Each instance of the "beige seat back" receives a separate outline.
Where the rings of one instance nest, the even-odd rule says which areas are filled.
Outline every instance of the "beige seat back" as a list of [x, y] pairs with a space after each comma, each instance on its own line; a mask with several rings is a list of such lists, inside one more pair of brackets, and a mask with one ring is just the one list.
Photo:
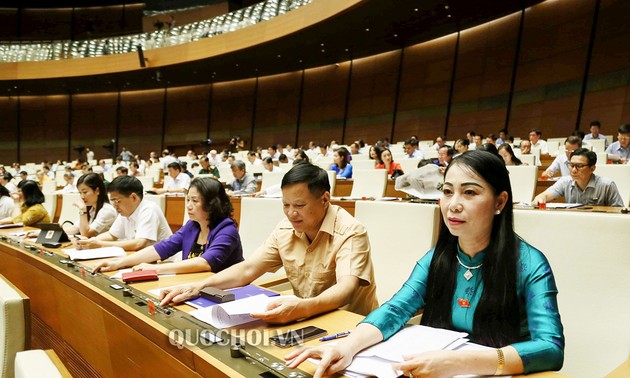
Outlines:
[[62, 224], [67, 221], [72, 222], [72, 224], [78, 227], [80, 219], [79, 211], [77, 207], [73, 206], [73, 204], [80, 200], [80, 193], [66, 193], [62, 195], [62, 200], [60, 216], [58, 222]]
[[525, 240], [543, 252], [551, 264], [559, 291], [558, 302], [566, 340], [564, 365], [560, 372], [571, 377], [602, 377], [628, 358], [630, 347], [630, 279], [630, 249], [627, 242], [627, 237], [630, 226], [630, 216], [623, 214], [607, 214], [571, 211], [515, 210], [514, 215], [515, 231]]
[[514, 202], [531, 202], [534, 196], [536, 190], [538, 169], [536, 166], [528, 166], [523, 165], [519, 166], [509, 166], [505, 167], [508, 169]]
[[17, 352], [25, 350], [30, 347], [30, 305], [29, 298], [7, 280], [4, 276], [0, 275], [0, 377], [14, 377], [14, 368], [15, 356]]
[[262, 177], [261, 190], [264, 190], [274, 185], [280, 184], [286, 172], [282, 171], [283, 172], [270, 172], [266, 170], [262, 172]]
[[609, 164], [605, 165], [597, 165], [594, 173], [601, 176], [609, 178], [614, 181], [626, 207], [630, 206], [630, 165], [624, 164], [625, 165], [613, 164]]
[[362, 170], [353, 170], [353, 185], [351, 193], [351, 197], [370, 197], [379, 198], [384, 196], [387, 182], [387, 171], [383, 169], [366, 169]]
[[15, 361], [15, 378], [60, 378], [71, 377], [71, 375], [67, 369], [53, 350], [30, 350], [17, 353]]
[[369, 201], [357, 201], [355, 207], [355, 218], [366, 227], [370, 242], [377, 289], [377, 296], [380, 304], [388, 300], [398, 291], [409, 276], [416, 262], [436, 243], [439, 226], [439, 209], [437, 205], [393, 202]]

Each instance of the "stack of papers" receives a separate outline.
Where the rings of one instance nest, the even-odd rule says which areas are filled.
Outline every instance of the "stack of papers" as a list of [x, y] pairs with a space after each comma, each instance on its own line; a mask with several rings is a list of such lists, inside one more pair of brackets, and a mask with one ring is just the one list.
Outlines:
[[[357, 354], [346, 370], [351, 377], [357, 374], [382, 378], [397, 378], [400, 373], [393, 370], [391, 364], [404, 362], [403, 356], [438, 350], [453, 350], [467, 343], [467, 333], [448, 330], [418, 325], [413, 325], [404, 328], [389, 339], [364, 350]], [[316, 364], [319, 360], [310, 360]]]
[[254, 296], [192, 311], [190, 315], [219, 329], [227, 328], [259, 320], [248, 315], [251, 313], [261, 313], [266, 311], [268, 303], [276, 299], [275, 297], [269, 297], [264, 294], [260, 294]]
[[127, 256], [123, 248], [117, 247], [111, 246], [113, 247], [107, 247], [91, 249], [82, 250], [70, 249], [62, 249], [63, 252], [66, 253], [71, 260], [85, 260], [106, 258], [113, 257], [120, 257]]

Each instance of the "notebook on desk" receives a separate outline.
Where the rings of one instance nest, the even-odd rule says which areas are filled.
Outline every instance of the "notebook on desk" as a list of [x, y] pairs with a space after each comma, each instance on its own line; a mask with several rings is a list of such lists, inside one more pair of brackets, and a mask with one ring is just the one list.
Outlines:
[[38, 237], [36, 241], [38, 243], [51, 243], [66, 242], [70, 241], [67, 235], [61, 226], [57, 223], [40, 223], [35, 226], [41, 229]]

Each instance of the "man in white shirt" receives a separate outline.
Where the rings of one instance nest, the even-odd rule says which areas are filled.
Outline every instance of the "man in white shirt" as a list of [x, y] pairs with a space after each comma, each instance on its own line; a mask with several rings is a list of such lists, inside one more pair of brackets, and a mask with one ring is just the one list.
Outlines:
[[267, 150], [269, 155], [272, 159], [276, 160], [278, 159], [280, 154], [276, 145], [270, 145]]
[[424, 153], [420, 150], [418, 148], [418, 140], [416, 139], [411, 138], [411, 139], [406, 140], [404, 145], [405, 153], [404, 158], [407, 159], [416, 158], [423, 159], [424, 157]]
[[256, 152], [252, 151], [248, 152], [247, 158], [250, 164], [258, 166], [263, 164], [262, 160], [258, 158]]
[[[530, 155], [531, 153], [531, 142], [528, 140], [522, 140], [519, 147], [521, 152], [521, 155]], [[541, 166], [541, 162], [538, 156], [536, 154], [535, 157], [535, 165], [537, 166]]]
[[529, 139], [531, 143], [531, 147], [539, 149], [541, 154], [548, 154], [548, 148], [547, 143], [546, 141], [541, 139], [542, 132], [539, 129], [535, 128], [530, 131], [529, 135]]
[[266, 171], [271, 172], [282, 172], [282, 169], [279, 168], [274, 165], [273, 160], [271, 157], [265, 157], [267, 158], [263, 159], [263, 166]]
[[109, 230], [95, 237], [84, 240], [79, 240], [75, 242], [77, 249], [87, 249], [111, 246], [117, 246], [129, 251], [136, 251], [169, 237], [172, 233], [164, 214], [156, 204], [143, 198], [143, 187], [141, 182], [133, 176], [117, 176], [107, 187], [110, 198], [110, 202], [119, 214]]
[[582, 141], [579, 137], [575, 136], [569, 136], [565, 141], [565, 153], [557, 156], [551, 164], [541, 175], [541, 177], [552, 177], [558, 172], [560, 172], [561, 176], [570, 176], [570, 171], [569, 166], [571, 154], [578, 149], [582, 147]]
[[608, 142], [606, 139], [605, 135], [601, 134], [600, 133], [600, 129], [601, 125], [599, 121], [592, 121], [590, 124], [590, 129], [591, 133], [585, 135], [584, 138], [585, 141], [600, 139], [602, 139], [606, 140], [605, 145], [608, 146]]
[[172, 162], [177, 162], [177, 158], [173, 155], [175, 154], [170, 153], [168, 149], [165, 149], [162, 153], [162, 160], [161, 158], [162, 167], [165, 173], [167, 173], [169, 164], [174, 163]]
[[219, 156], [217, 155], [217, 151], [213, 149], [207, 154], [209, 161], [210, 165], [217, 166], [221, 163], [221, 160]]
[[86, 157], [88, 162], [94, 160], [95, 155], [93, 151], [88, 148], [86, 148]]
[[1, 175], [0, 176], [0, 185], [1, 185], [7, 188], [7, 189], [11, 195], [17, 194], [18, 190], [16, 186], [12, 183], [13, 176], [9, 173], [7, 172]]
[[155, 189], [153, 190], [159, 194], [174, 193], [186, 193], [190, 185], [191, 180], [190, 176], [183, 172], [180, 163], [176, 162], [173, 162], [168, 165], [168, 174], [172, 180], [167, 183], [164, 188]]

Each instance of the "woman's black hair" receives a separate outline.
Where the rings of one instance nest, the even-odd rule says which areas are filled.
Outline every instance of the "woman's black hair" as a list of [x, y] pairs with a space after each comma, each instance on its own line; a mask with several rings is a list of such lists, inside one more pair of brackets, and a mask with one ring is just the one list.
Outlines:
[[390, 152], [390, 154], [392, 157], [391, 163], [394, 163], [393, 154], [392, 154], [390, 149], [385, 147], [384, 148], [380, 148], [377, 152], [377, 154], [378, 160], [380, 164], [384, 164], [384, 160], [383, 162], [382, 157], [383, 152], [388, 151]]
[[350, 154], [348, 150], [344, 147], [338, 147], [335, 152], [342, 158], [341, 160], [341, 164], [337, 166], [339, 167], [337, 168], [343, 169], [349, 164]]
[[22, 194], [24, 199], [24, 204], [28, 207], [30, 207], [37, 204], [41, 204], [45, 202], [45, 198], [37, 183], [32, 180], [23, 180], [18, 184], [18, 188], [22, 190]]
[[[517, 248], [517, 237], [513, 229], [513, 218], [512, 195], [508, 172], [502, 159], [486, 151], [468, 151], [456, 157], [446, 169], [445, 177], [454, 165], [486, 181], [496, 196], [507, 191], [508, 197], [502, 212], [494, 217], [489, 245], [485, 248], [486, 254], [482, 269], [483, 293], [474, 315], [471, 340], [487, 346], [500, 347], [519, 341], [520, 314], [517, 293], [517, 267], [519, 259]], [[458, 238], [451, 234], [441, 216], [441, 226], [437, 243], [429, 272], [425, 307], [421, 324], [452, 329], [452, 300], [456, 286]]]
[[232, 218], [233, 208], [229, 198], [227, 195], [223, 186], [219, 181], [214, 178], [208, 177], [198, 177], [193, 179], [190, 185], [190, 188], [195, 188], [199, 193], [202, 198], [203, 210], [209, 213], [208, 226], [211, 229], [227, 218]]
[[510, 145], [506, 143], [504, 143], [499, 146], [498, 151], [503, 149], [507, 151], [510, 155], [511, 156], [511, 160], [515, 165], [519, 166], [523, 164], [521, 160], [517, 157], [515, 155]]
[[109, 200], [104, 182], [100, 175], [95, 173], [88, 173], [80, 176], [77, 182], [77, 187], [82, 184], [87, 186], [94, 191], [99, 190], [99, 193], [97, 199], [97, 203], [94, 218], [102, 208], [104, 203], [109, 203]]
[[476, 150], [483, 151], [485, 151], [493, 154], [500, 158], [501, 158], [499, 154], [498, 153], [497, 147], [494, 144], [490, 143], [483, 143], [482, 145], [477, 147]]
[[[370, 147], [372, 150], [373, 148], [376, 154], [377, 158], [377, 160], [379, 155], [380, 157], [380, 151], [382, 147], [376, 144]], [[368, 157], [369, 159], [374, 160], [371, 156], [370, 151], [370, 149], [368, 149]]]
[[10, 198], [10, 193], [8, 189], [5, 186], [1, 185], [0, 186], [0, 198], [5, 196], [9, 196]]

